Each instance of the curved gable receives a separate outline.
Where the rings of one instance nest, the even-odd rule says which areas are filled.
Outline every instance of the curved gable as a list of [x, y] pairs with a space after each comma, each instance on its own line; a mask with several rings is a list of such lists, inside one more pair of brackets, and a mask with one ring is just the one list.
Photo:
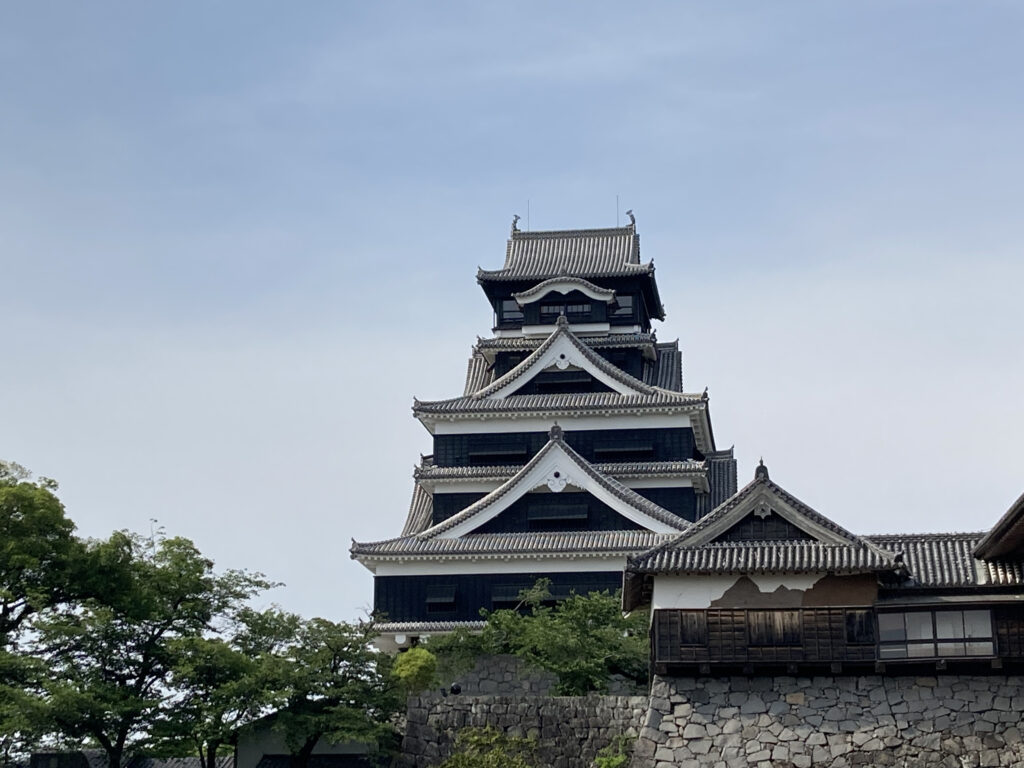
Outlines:
[[553, 333], [532, 353], [517, 366], [503, 376], [473, 394], [473, 398], [501, 399], [513, 394], [542, 372], [549, 369], [567, 370], [570, 366], [586, 372], [618, 394], [625, 395], [638, 395], [653, 394], [656, 389], [631, 376], [607, 361], [584, 344], [569, 329], [568, 324], [563, 315], [559, 320]]
[[549, 442], [514, 476], [486, 496], [457, 514], [424, 531], [422, 537], [457, 538], [472, 532], [492, 519], [532, 490], [544, 486], [554, 493], [559, 493], [570, 486], [585, 491], [615, 511], [643, 528], [656, 533], [677, 533], [687, 528], [689, 523], [611, 478], [597, 471], [563, 441], [560, 427], [554, 426]]

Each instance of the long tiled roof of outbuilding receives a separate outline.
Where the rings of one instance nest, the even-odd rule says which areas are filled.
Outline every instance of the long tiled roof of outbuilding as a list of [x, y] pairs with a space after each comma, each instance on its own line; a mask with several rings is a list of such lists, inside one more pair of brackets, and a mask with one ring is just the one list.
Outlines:
[[941, 587], [973, 586], [978, 583], [978, 574], [971, 551], [983, 533], [941, 533], [937, 534], [910, 534], [872, 535], [865, 538], [893, 553], [902, 555], [906, 567], [914, 581], [920, 586]]
[[645, 553], [630, 565], [630, 570], [639, 573], [669, 573], [693, 575], [759, 573], [807, 573], [826, 572], [840, 574], [852, 574], [874, 572], [892, 566], [892, 557], [873, 548], [830, 544], [814, 541], [724, 541], [683, 548], [674, 548], [670, 545], [663, 545], [653, 552]]

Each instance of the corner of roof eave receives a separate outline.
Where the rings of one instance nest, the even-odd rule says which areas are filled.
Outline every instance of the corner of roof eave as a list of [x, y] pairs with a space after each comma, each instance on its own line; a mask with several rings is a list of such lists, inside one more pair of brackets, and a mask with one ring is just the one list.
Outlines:
[[424, 427], [432, 436], [435, 432], [435, 425], [438, 420], [435, 415], [423, 412], [420, 408], [422, 401], [414, 399], [414, 404], [412, 408], [413, 415]]

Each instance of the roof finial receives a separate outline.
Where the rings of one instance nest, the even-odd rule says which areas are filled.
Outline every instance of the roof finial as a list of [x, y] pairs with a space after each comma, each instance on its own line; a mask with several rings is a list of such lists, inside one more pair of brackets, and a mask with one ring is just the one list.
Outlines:
[[556, 421], [551, 428], [549, 434], [549, 439], [554, 440], [561, 440], [563, 435], [563, 431]]
[[518, 222], [521, 218], [518, 214], [514, 214], [512, 223], [511, 228], [511, 232], [514, 233], [519, 231]]
[[626, 215], [630, 218], [630, 227], [635, 230], [636, 226], [636, 221], [632, 209], [626, 211]]
[[559, 315], [556, 321], [556, 326], [563, 327], [568, 327], [569, 323], [567, 318], [563, 311], [563, 313]]
[[765, 480], [769, 480], [768, 468], [764, 465], [763, 456], [760, 460], [758, 465], [755, 470], [755, 480], [761, 479]]

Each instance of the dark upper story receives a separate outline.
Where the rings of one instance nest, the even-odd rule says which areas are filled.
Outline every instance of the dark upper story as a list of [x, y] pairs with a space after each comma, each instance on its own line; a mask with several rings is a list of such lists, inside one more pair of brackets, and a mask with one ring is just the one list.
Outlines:
[[377, 576], [374, 580], [374, 614], [381, 620], [392, 622], [431, 622], [444, 621], [465, 622], [480, 621], [480, 609], [493, 610], [516, 608], [520, 603], [519, 593], [535, 585], [540, 578], [550, 581], [549, 591], [554, 601], [561, 600], [574, 593], [581, 595], [603, 591], [614, 592], [621, 585], [621, 570], [586, 572], [545, 571], [543, 564], [537, 563], [532, 570], [515, 573], [448, 574], [403, 576]]
[[643, 332], [649, 331], [653, 319], [663, 320], [665, 315], [655, 279], [653, 262], [640, 263], [639, 237], [633, 226], [619, 228], [557, 231], [525, 232], [514, 229], [508, 242], [504, 266], [498, 270], [479, 270], [478, 279], [494, 310], [495, 331], [509, 331], [554, 324], [562, 314], [574, 325], [594, 325], [596, 329], [637, 327]]
[[[692, 427], [660, 427], [648, 429], [569, 430], [565, 432], [565, 441], [589, 462], [676, 461], [703, 460], [704, 456], [696, 446]], [[548, 441], [547, 432], [530, 432], [435, 434], [433, 460], [435, 465], [441, 467], [518, 465], [526, 464]]]

